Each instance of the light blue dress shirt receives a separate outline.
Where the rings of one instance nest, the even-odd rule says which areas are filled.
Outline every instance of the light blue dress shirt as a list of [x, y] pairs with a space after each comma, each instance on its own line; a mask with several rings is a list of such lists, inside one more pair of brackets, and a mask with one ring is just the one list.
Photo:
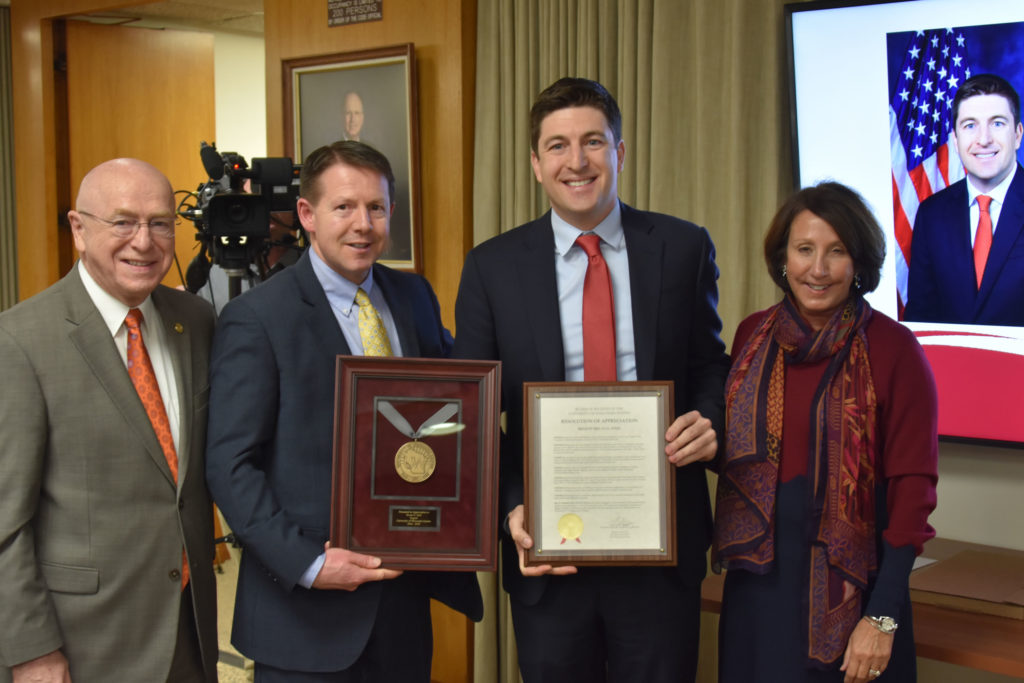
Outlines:
[[[361, 337], [358, 326], [358, 307], [355, 303], [355, 294], [360, 287], [364, 290], [384, 322], [394, 356], [402, 356], [401, 346], [393, 317], [381, 290], [374, 286], [372, 268], [361, 284], [356, 285], [336, 272], [321, 259], [313, 248], [309, 248], [309, 253], [314, 273], [325, 293], [352, 355], [364, 355]], [[321, 553], [300, 577], [298, 583], [305, 588], [311, 588], [325, 561], [325, 554]]]
[[355, 303], [355, 296], [358, 289], [362, 288], [380, 315], [387, 331], [392, 350], [393, 356], [403, 356], [395, 322], [381, 290], [374, 286], [372, 268], [360, 285], [353, 283], [336, 272], [319, 257], [314, 249], [310, 247], [309, 251], [314, 273], [323, 288], [335, 316], [338, 322], [352, 355], [364, 355], [361, 337], [358, 326], [358, 307]]
[[[589, 260], [585, 251], [574, 242], [584, 232], [572, 226], [552, 211], [551, 218], [555, 241], [555, 255], [558, 298], [562, 332], [566, 381], [584, 381], [582, 308], [584, 283]], [[627, 252], [621, 218], [621, 205], [617, 201], [612, 211], [593, 231], [601, 238], [600, 249], [608, 267], [612, 283], [615, 321], [617, 380], [622, 381], [636, 380], [635, 344], [632, 321], [632, 303]]]

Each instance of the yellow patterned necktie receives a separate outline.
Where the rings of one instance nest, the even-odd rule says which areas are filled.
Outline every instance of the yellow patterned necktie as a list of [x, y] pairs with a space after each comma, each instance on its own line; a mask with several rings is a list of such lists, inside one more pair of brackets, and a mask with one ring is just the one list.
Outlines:
[[386, 330], [380, 315], [363, 289], [359, 288], [356, 293], [355, 302], [359, 306], [358, 319], [359, 329], [365, 356], [393, 356], [392, 350]]

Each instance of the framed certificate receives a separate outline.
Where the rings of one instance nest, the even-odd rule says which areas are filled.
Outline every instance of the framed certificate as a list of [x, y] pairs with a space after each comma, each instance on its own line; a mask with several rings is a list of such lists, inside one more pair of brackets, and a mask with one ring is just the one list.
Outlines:
[[666, 382], [575, 383], [524, 383], [524, 503], [526, 528], [535, 543], [526, 553], [526, 565], [675, 565], [676, 558], [674, 466], [666, 459], [664, 435], [674, 415], [673, 383]]
[[500, 363], [488, 361], [337, 356], [331, 544], [382, 558], [385, 567], [400, 569], [486, 571], [496, 570], [496, 507]]

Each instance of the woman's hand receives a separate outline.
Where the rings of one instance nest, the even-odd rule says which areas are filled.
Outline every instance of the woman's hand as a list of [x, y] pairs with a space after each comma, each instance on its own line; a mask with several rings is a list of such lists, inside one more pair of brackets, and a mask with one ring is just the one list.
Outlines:
[[848, 643], [840, 670], [846, 673], [843, 683], [869, 683], [886, 670], [891, 654], [894, 635], [883, 633], [864, 617], [858, 623], [850, 637]]

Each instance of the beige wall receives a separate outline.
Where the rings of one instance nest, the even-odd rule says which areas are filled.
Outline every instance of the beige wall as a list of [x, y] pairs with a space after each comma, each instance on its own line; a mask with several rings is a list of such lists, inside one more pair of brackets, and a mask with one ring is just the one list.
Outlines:
[[[254, 157], [267, 157], [266, 82], [265, 48], [263, 37], [245, 36], [222, 32], [214, 34], [216, 133], [216, 143], [219, 150], [237, 152], [250, 161]], [[198, 141], [195, 151], [198, 155]]]
[[940, 448], [938, 507], [930, 520], [939, 535], [954, 539], [1024, 550], [1024, 449], [942, 442]]

